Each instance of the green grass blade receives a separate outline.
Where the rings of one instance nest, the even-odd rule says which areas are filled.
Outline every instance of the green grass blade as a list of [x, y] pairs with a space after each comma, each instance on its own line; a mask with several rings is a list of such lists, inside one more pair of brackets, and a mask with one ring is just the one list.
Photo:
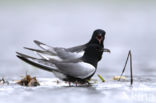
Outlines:
[[105, 82], [104, 78], [100, 75], [98, 73], [98, 77], [102, 80], [100, 81]]

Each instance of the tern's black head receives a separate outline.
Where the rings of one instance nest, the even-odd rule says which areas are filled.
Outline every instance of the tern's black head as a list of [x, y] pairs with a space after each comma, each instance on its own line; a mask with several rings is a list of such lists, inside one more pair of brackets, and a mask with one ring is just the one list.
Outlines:
[[93, 43], [99, 44], [103, 46], [103, 40], [104, 42], [106, 32], [105, 31], [101, 29], [98, 29], [94, 31], [91, 39], [89, 42], [90, 43], [88, 44]]
[[85, 63], [86, 62], [91, 64], [95, 67], [97, 67], [98, 60], [99, 61], [100, 61], [102, 57], [103, 51], [104, 50], [102, 46], [97, 44], [90, 44], [90, 46], [89, 44], [85, 50], [83, 57], [82, 57]]

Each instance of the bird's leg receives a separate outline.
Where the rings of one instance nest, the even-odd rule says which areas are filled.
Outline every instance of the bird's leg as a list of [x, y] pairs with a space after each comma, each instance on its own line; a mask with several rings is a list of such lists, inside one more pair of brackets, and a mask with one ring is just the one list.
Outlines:
[[90, 81], [87, 81], [88, 86], [87, 84], [88, 87], [92, 85], [88, 82]]
[[76, 81], [75, 83], [77, 88], [77, 86], [78, 82]]
[[68, 82], [69, 86], [71, 86], [71, 82]]
[[59, 80], [57, 80], [56, 83], [59, 84]]

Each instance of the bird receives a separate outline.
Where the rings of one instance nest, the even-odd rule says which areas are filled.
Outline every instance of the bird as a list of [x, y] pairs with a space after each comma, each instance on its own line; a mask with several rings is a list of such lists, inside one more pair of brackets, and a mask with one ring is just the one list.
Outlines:
[[[103, 43], [105, 38], [105, 31], [100, 29], [98, 29], [93, 32], [93, 34], [91, 40], [87, 43], [83, 45], [73, 47], [69, 48], [52, 47], [36, 40], [34, 41], [42, 50], [30, 48], [25, 47], [25, 49], [31, 50], [36, 52], [41, 58], [39, 58], [33, 57], [19, 52], [15, 52], [18, 54], [16, 56], [23, 61], [29, 64], [37, 67], [44, 70], [54, 73], [55, 76], [60, 79], [66, 81], [70, 82], [87, 83], [95, 73], [97, 69], [98, 62], [101, 60], [103, 53], [104, 52], [110, 52], [110, 50], [105, 48], [104, 47]], [[78, 53], [83, 51], [84, 53], [78, 56]], [[54, 56], [56, 57], [58, 58], [54, 58]]]
[[101, 60], [103, 52], [103, 48], [100, 46], [96, 44], [91, 44], [87, 46], [87, 48], [83, 51], [85, 51], [83, 56], [79, 58], [75, 59], [70, 59], [61, 61], [55, 60], [57, 59], [52, 59], [48, 60], [44, 59], [41, 58], [41, 59], [33, 57], [17, 52], [17, 57], [24, 61], [25, 62], [34, 66], [41, 68], [41, 69], [49, 71], [54, 73], [56, 77], [62, 80], [72, 82], [85, 83], [93, 76], [97, 69], [97, 67], [99, 60]]

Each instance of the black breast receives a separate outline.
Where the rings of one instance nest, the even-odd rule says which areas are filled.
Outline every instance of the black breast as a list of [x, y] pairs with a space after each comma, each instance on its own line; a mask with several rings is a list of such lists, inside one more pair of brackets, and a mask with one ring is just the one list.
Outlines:
[[97, 67], [97, 65], [100, 60], [101, 60], [103, 52], [103, 46], [96, 44], [90, 44], [90, 46], [89, 44], [85, 50], [85, 52], [82, 58], [84, 62], [86, 62], [92, 64], [96, 69]]

